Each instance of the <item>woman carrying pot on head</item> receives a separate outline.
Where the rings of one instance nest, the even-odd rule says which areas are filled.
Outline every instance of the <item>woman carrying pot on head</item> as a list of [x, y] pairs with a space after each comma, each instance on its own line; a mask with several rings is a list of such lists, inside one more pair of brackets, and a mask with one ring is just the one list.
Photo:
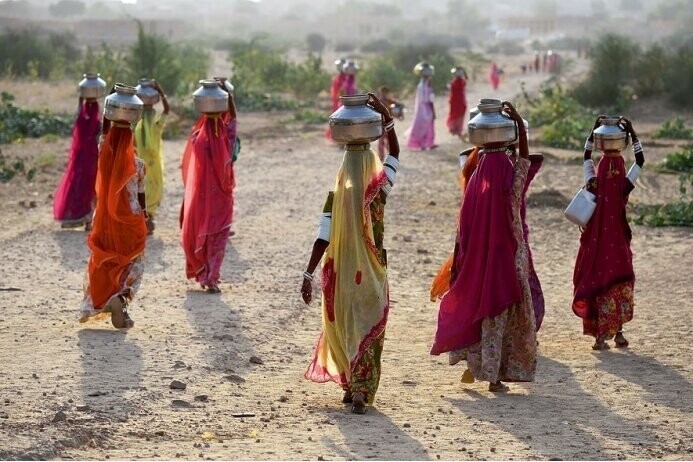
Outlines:
[[[335, 65], [338, 73], [334, 75], [332, 79], [330, 89], [331, 107], [332, 113], [341, 106], [340, 98], [343, 94], [343, 86], [347, 75], [344, 71], [344, 66], [346, 61], [343, 57], [335, 61]], [[325, 133], [325, 138], [331, 141], [330, 131], [329, 126]]]
[[116, 84], [105, 104], [104, 138], [100, 148], [96, 184], [96, 205], [93, 221], [93, 228], [87, 241], [90, 252], [84, 296], [81, 306], [80, 323], [110, 315], [113, 326], [117, 328], [128, 328], [134, 325], [127, 308], [140, 286], [144, 268], [143, 257], [147, 233], [146, 220], [145, 173], [146, 169], [144, 161], [136, 157], [131, 126], [141, 117], [142, 103], [135, 95], [136, 91], [134, 87]]
[[492, 62], [489, 72], [489, 80], [493, 89], [493, 90], [497, 90], [499, 86], [501, 78], [502, 71], [495, 62]]
[[[398, 115], [395, 110], [391, 111], [391, 115], [395, 118], [402, 120], [404, 116], [403, 113], [403, 106], [395, 99], [389, 87], [385, 86], [381, 86], [378, 91], [378, 97], [383, 104], [389, 109], [393, 108], [399, 111]], [[382, 162], [384, 160], [386, 155], [389, 153], [388, 138], [387, 136], [382, 136], [378, 141], [378, 154]]]
[[[162, 149], [163, 145], [162, 137], [167, 117], [170, 109], [165, 92], [156, 80], [141, 79], [137, 87], [138, 95], [144, 104], [142, 117], [135, 127], [135, 139], [138, 156], [145, 161], [147, 168], [146, 186], [147, 208], [149, 216], [147, 223], [148, 234], [152, 234], [155, 228], [154, 221], [164, 193], [164, 165]], [[157, 115], [154, 106], [160, 100], [163, 106], [163, 112]]]
[[412, 125], [405, 134], [407, 138], [407, 146], [412, 149], [425, 150], [436, 148], [434, 124], [436, 116], [435, 113], [434, 101], [435, 97], [432, 86], [432, 78], [434, 74], [434, 66], [427, 63], [418, 63], [414, 70], [415, 74], [420, 75], [421, 79], [417, 86], [415, 101], [413, 120]]
[[[513, 120], [519, 135], [519, 149], [520, 157], [514, 165], [506, 153], [507, 142], [500, 139], [485, 143], [480, 151], [479, 163], [467, 186], [461, 208], [454, 262], [455, 278], [440, 304], [437, 329], [431, 354], [450, 353], [451, 365], [465, 359], [469, 370], [462, 381], [469, 382], [475, 379], [490, 382], [489, 391], [502, 392], [509, 390], [502, 381], [533, 381], [536, 365], [536, 328], [528, 277], [528, 250], [524, 239], [520, 213], [522, 197], [530, 163], [526, 130], [522, 118], [510, 103], [502, 102], [503, 111]], [[496, 109], [500, 112], [500, 101]]]
[[209, 293], [219, 293], [220, 272], [230, 231], [233, 216], [235, 177], [233, 161], [234, 147], [236, 143], [236, 111], [233, 95], [229, 90], [228, 83], [211, 79], [201, 81], [202, 87], [193, 94], [196, 107], [202, 115], [189, 138], [183, 155], [182, 170], [184, 194], [180, 220], [182, 236], [182, 244], [186, 259], [186, 277], [196, 281]]
[[96, 74], [85, 74], [83, 79], [80, 83], [80, 92], [77, 115], [72, 132], [72, 141], [66, 169], [62, 179], [54, 195], [53, 210], [55, 220], [61, 222], [61, 228], [74, 228], [84, 225], [87, 231], [91, 230], [98, 160], [98, 140], [101, 129], [101, 117], [99, 111], [98, 98], [103, 97], [105, 93], [106, 83]]
[[461, 137], [464, 125], [464, 119], [467, 111], [466, 88], [467, 78], [466, 73], [462, 67], [455, 66], [451, 71], [453, 75], [453, 79], [450, 83], [449, 104], [449, 111], [446, 123], [448, 129], [451, 134]]
[[[580, 246], [576, 259], [573, 279], [574, 293], [572, 308], [575, 314], [583, 319], [583, 334], [595, 337], [594, 350], [608, 349], [607, 340], [615, 337], [615, 345], [621, 348], [629, 346], [622, 332], [623, 325], [633, 318], [634, 274], [630, 244], [632, 233], [626, 217], [626, 207], [629, 195], [644, 164], [643, 150], [631, 122], [623, 117], [617, 120], [600, 115], [585, 144], [584, 159], [584, 177], [587, 190], [596, 196], [596, 208], [580, 237]], [[602, 126], [617, 126], [622, 126], [624, 142], [619, 146], [606, 146], [597, 141], [597, 148], [603, 150], [603, 154], [596, 167], [591, 157], [595, 144], [595, 132]], [[626, 172], [624, 159], [620, 152], [627, 144], [627, 135], [632, 138], [635, 164]]]
[[352, 412], [362, 414], [373, 401], [379, 384], [381, 369], [381, 356], [389, 307], [386, 251], [383, 247], [384, 227], [384, 210], [387, 197], [394, 183], [399, 163], [399, 145], [390, 113], [374, 94], [370, 93], [362, 101], [376, 111], [371, 126], [382, 123], [390, 148], [390, 154], [383, 163], [375, 152], [370, 149], [369, 140], [341, 140], [347, 144], [342, 164], [337, 173], [334, 190], [328, 194], [316, 239], [307, 268], [303, 275], [301, 294], [306, 303], [311, 303], [313, 272], [322, 259], [322, 333], [319, 338], [313, 360], [305, 374], [306, 379], [320, 383], [335, 381], [344, 391], [343, 403], [352, 403]]

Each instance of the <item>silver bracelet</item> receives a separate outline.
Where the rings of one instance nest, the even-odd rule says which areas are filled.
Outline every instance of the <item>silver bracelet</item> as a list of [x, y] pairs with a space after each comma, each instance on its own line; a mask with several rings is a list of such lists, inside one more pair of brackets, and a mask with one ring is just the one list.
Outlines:
[[643, 148], [641, 143], [639, 140], [634, 143], [633, 144], [633, 149], [634, 153], [641, 153], [643, 152]]
[[388, 123], [383, 125], [384, 130], [387, 132], [391, 131], [394, 127], [394, 120], [392, 120]]
[[584, 150], [587, 151], [593, 151], [594, 146], [592, 140], [591, 142], [588, 138], [585, 143]]
[[313, 274], [309, 273], [308, 271], [304, 271], [303, 273], [303, 277], [304, 279], [312, 282], [314, 277]]

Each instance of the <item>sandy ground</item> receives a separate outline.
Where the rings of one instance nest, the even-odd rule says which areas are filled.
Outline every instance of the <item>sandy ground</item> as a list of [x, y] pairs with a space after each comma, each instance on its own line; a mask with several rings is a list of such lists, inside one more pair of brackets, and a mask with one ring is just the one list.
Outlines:
[[[625, 328], [632, 347], [595, 353], [570, 308], [573, 264], [578, 244], [578, 230], [564, 219], [561, 212], [581, 181], [580, 153], [547, 149], [547, 162], [530, 190], [528, 218], [535, 261], [547, 300], [547, 315], [539, 337], [541, 354], [535, 383], [512, 386], [508, 395], [490, 395], [484, 383], [461, 385], [462, 367], [428, 355], [437, 316], [437, 305], [428, 301], [428, 284], [451, 248], [459, 205], [457, 153], [462, 145], [443, 130], [445, 100], [438, 99], [440, 148], [432, 152], [402, 152], [402, 169], [387, 207], [386, 234], [393, 307], [388, 325], [381, 388], [367, 416], [354, 416], [340, 403], [341, 393], [334, 384], [313, 384], [302, 379], [320, 329], [320, 305], [304, 306], [298, 292], [324, 196], [331, 187], [342, 154], [322, 140], [322, 127], [305, 128], [281, 123], [288, 115], [241, 114], [239, 128], [244, 144], [237, 168], [235, 236], [227, 247], [221, 295], [208, 295], [186, 280], [177, 222], [182, 193], [178, 167], [184, 141], [166, 141], [166, 195], [155, 235], [148, 240], [144, 282], [131, 310], [137, 325], [128, 332], [116, 331], [106, 322], [84, 325], [76, 323], [88, 253], [83, 232], [61, 230], [52, 220], [51, 195], [63, 168], [62, 160], [43, 169], [32, 184], [19, 179], [0, 186], [0, 365], [0, 458], [161, 459], [689, 459], [693, 458], [692, 352], [690, 342], [692, 314], [690, 269], [693, 265], [691, 229], [634, 227], [633, 246], [637, 278], [635, 319]], [[632, 201], [659, 202], [676, 196], [676, 177], [657, 174], [646, 168]], [[65, 153], [70, 142], [31, 140], [24, 144], [1, 147], [6, 156], [34, 158], [45, 152]], [[673, 147], [662, 142], [645, 152], [650, 166]], [[470, 86], [470, 101], [491, 94], [484, 82]], [[502, 86], [502, 96], [513, 97], [520, 89], [516, 81]], [[168, 388], [173, 379], [187, 383], [185, 391]], [[527, 78], [529, 89], [538, 87], [541, 76]], [[400, 135], [410, 121], [397, 124]]]

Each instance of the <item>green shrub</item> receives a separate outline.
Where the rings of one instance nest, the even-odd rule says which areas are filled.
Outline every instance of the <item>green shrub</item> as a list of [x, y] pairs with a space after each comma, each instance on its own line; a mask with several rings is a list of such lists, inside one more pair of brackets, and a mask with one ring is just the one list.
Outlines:
[[3, 91], [0, 97], [0, 144], [5, 144], [28, 137], [41, 137], [48, 134], [54, 134], [63, 136], [67, 136], [71, 133], [73, 122], [72, 117], [66, 116], [55, 115], [48, 112], [21, 109], [11, 104], [15, 97]]
[[639, 97], [643, 97], [661, 94], [665, 93], [668, 89], [664, 70], [668, 68], [670, 58], [667, 53], [666, 49], [657, 44], [653, 44], [647, 51], [645, 51], [638, 60], [637, 72], [635, 74], [635, 92]]
[[97, 48], [88, 47], [85, 52], [83, 57], [78, 66], [79, 70], [85, 73], [90, 72], [98, 72], [110, 87], [117, 81], [123, 80], [127, 73], [124, 53], [115, 50], [109, 47], [105, 44], [101, 44], [101, 46]]
[[671, 54], [668, 64], [663, 69], [665, 79], [665, 83], [670, 102], [675, 105], [681, 107], [690, 108], [693, 104], [693, 40], [689, 39], [689, 41], [681, 46]]
[[675, 117], [664, 122], [662, 126], [653, 134], [653, 138], [659, 138], [680, 139], [689, 140], [693, 139], [693, 129], [686, 127], [684, 120], [680, 117]]
[[693, 147], [690, 146], [681, 151], [668, 154], [664, 160], [657, 165], [657, 170], [661, 172], [670, 172], [693, 173]]
[[687, 200], [680, 200], [675, 202], [659, 205], [653, 205], [637, 204], [632, 207], [631, 216], [631, 220], [636, 224], [654, 227], [673, 226], [682, 226], [689, 227], [693, 226], [693, 201]]
[[297, 122], [309, 125], [323, 125], [327, 123], [327, 115], [324, 113], [309, 109], [302, 109], [295, 111], [291, 120], [290, 118], [290, 122]]
[[421, 61], [426, 61], [435, 66], [436, 72], [432, 79], [432, 83], [434, 90], [439, 91], [444, 90], [449, 82], [450, 78], [449, 69], [456, 64], [454, 57], [451, 54], [447, 46], [435, 43], [419, 45], [410, 44], [402, 46], [398, 46], [384, 54], [383, 58], [391, 60], [394, 66], [402, 72], [411, 76], [410, 81], [409, 88], [414, 89], [418, 81], [412, 73], [415, 65]]
[[75, 44], [75, 39], [73, 35], [66, 33], [45, 33], [39, 30], [10, 30], [0, 35], [0, 71], [7, 76], [24, 76], [32, 78], [54, 78], [63, 76], [67, 68], [67, 63], [72, 63], [79, 59], [80, 53]]
[[297, 64], [290, 64], [288, 70], [286, 77], [286, 81], [294, 95], [301, 100], [315, 99], [320, 92], [329, 88], [331, 77], [322, 67], [322, 61], [321, 57], [309, 53], [304, 62]]
[[366, 63], [358, 78], [358, 85], [365, 91], [375, 91], [381, 86], [386, 85], [396, 95], [402, 94], [406, 89], [410, 89], [412, 80], [410, 74], [404, 72], [396, 67], [391, 58], [375, 58]]
[[249, 90], [241, 86], [235, 89], [234, 98], [238, 109], [248, 111], [263, 111], [292, 110], [297, 109], [300, 105], [297, 101], [284, 98], [279, 95], [271, 93], [265, 93], [253, 90]]
[[27, 169], [23, 160], [11, 160], [5, 159], [0, 153], [0, 182], [8, 182], [14, 178], [19, 174], [23, 175], [29, 181], [33, 180], [38, 170], [34, 167]]

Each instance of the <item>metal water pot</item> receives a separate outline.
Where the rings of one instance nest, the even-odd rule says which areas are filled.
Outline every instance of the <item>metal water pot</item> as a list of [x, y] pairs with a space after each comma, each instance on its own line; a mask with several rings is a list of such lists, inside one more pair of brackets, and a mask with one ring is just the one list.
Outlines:
[[137, 122], [141, 117], [143, 110], [143, 102], [136, 95], [136, 88], [134, 87], [122, 84], [115, 84], [115, 92], [107, 96], [105, 100], [104, 111], [104, 117], [112, 121], [126, 121], [130, 123]]
[[405, 110], [405, 106], [401, 103], [393, 103], [389, 105], [390, 114], [391, 114], [393, 118], [398, 118], [396, 119], [403, 120], [404, 118]]
[[139, 80], [139, 83], [136, 88], [137, 92], [137, 96], [141, 99], [144, 105], [151, 106], [159, 102], [160, 98], [159, 92], [154, 88], [154, 82], [150, 79], [143, 78]]
[[334, 63], [338, 72], [342, 72], [343, 70], [343, 68], [347, 61], [343, 58], [336, 59]]
[[94, 73], [88, 73], [83, 75], [83, 79], [78, 83], [79, 93], [82, 98], [92, 98], [94, 99], [103, 97], [106, 92], [106, 82], [100, 78], [100, 74]]
[[429, 63], [423, 62], [419, 62], [414, 68], [414, 73], [419, 76], [425, 77], [429, 77], [435, 75], [435, 67]]
[[357, 74], [360, 69], [360, 68], [356, 62], [352, 60], [347, 60], [343, 65], [342, 69], [344, 73], [353, 75]]
[[214, 76], [213, 79], [217, 81], [222, 83], [229, 94], [233, 94], [234, 92], [235, 88], [231, 82], [229, 81], [227, 77], [219, 76]]
[[455, 77], [466, 77], [466, 73], [464, 69], [463, 68], [459, 66], [456, 66], [451, 69], [451, 74]]
[[470, 142], [476, 146], [497, 147], [508, 146], [514, 143], [518, 137], [518, 131], [516, 123], [508, 116], [502, 112], [502, 104], [500, 100], [496, 99], [482, 99], [477, 107], [480, 112], [468, 122], [468, 129]]
[[219, 87], [219, 81], [212, 79], [199, 80], [201, 86], [192, 94], [195, 109], [201, 113], [219, 113], [228, 111], [229, 105], [229, 95]]
[[602, 118], [601, 126], [594, 130], [594, 144], [595, 148], [601, 151], [615, 150], [620, 151], [624, 150], [629, 145], [628, 133], [623, 130], [619, 125], [620, 117], [616, 116], [609, 116], [603, 119]]
[[347, 96], [340, 96], [342, 106], [330, 115], [329, 122], [331, 138], [338, 143], [351, 144], [358, 144], [369, 143], [378, 139], [383, 135], [382, 115], [366, 104], [370, 96], [363, 94], [359, 95]]

